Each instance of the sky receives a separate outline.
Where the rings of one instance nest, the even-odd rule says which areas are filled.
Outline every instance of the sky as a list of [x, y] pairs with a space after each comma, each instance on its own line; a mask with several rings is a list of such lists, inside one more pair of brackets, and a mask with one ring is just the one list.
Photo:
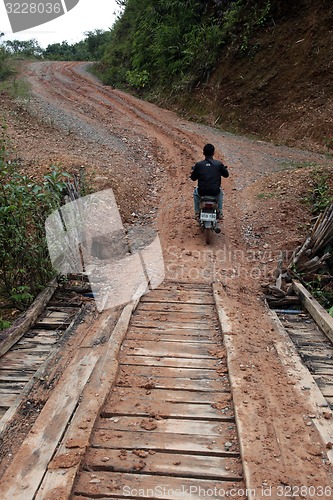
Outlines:
[[[5, 35], [2, 40], [25, 40], [36, 39], [41, 47], [45, 48], [50, 44], [65, 41], [71, 44], [79, 41], [85, 38], [84, 32], [93, 31], [96, 29], [109, 30], [116, 19], [116, 13], [119, 12], [119, 8], [115, 0], [79, 0], [79, 3], [71, 10], [65, 14], [45, 24], [23, 31], [18, 32], [13, 34], [6, 11], [4, 1], [0, 0], [0, 29]], [[6, 3], [11, 0], [5, 0]], [[45, 0], [38, 0], [44, 2]]]

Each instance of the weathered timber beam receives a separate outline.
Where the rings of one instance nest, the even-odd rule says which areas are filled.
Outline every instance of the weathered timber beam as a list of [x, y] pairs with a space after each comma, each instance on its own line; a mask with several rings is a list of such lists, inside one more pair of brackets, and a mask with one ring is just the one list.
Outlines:
[[322, 330], [329, 339], [333, 342], [333, 319], [328, 313], [318, 302], [306, 289], [302, 284], [297, 281], [293, 281], [293, 285], [295, 292], [299, 297], [301, 301], [304, 306], [309, 312], [317, 324]]

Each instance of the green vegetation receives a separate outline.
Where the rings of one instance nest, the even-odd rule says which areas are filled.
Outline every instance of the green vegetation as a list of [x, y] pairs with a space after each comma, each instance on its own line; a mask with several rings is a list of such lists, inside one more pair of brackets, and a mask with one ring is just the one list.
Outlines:
[[258, 199], [264, 199], [264, 200], [273, 198], [274, 196], [274, 194], [272, 193], [259, 193], [257, 196]]
[[5, 329], [9, 327], [11, 324], [10, 322], [0, 317], [0, 331]]
[[50, 44], [43, 52], [43, 58], [54, 60], [65, 60], [88, 61], [96, 61], [100, 60], [103, 54], [110, 37], [110, 32], [97, 29], [91, 32], [86, 32], [84, 40], [74, 44], [70, 44], [66, 41], [59, 43]]
[[[4, 80], [9, 77], [12, 71], [11, 70], [9, 63], [9, 53], [5, 46], [1, 44], [0, 45], [0, 82]], [[1, 33], [0, 34], [0, 41], [3, 36], [5, 34]]]
[[304, 199], [305, 203], [309, 205], [313, 214], [316, 215], [325, 210], [329, 205], [333, 203], [333, 189], [332, 178], [330, 170], [318, 167], [314, 168], [311, 174], [311, 184], [309, 192]]
[[215, 69], [221, 53], [221, 47], [227, 45], [242, 56], [253, 49], [251, 45], [251, 36], [257, 30], [262, 28], [271, 17], [271, 4], [269, 0], [226, 0], [219, 2], [208, 0], [122, 0], [117, 3], [124, 8], [122, 15], [118, 18], [109, 35], [109, 40], [100, 63], [94, 68], [105, 83], [120, 86], [131, 87], [137, 90], [148, 90], [166, 88], [170, 91], [181, 91], [185, 88], [192, 89], [206, 81]]
[[1, 296], [18, 309], [25, 309], [33, 299], [45, 285], [54, 273], [49, 258], [45, 235], [44, 222], [48, 215], [54, 210], [60, 206], [65, 186], [64, 179], [66, 175], [53, 168], [51, 172], [44, 176], [43, 183], [39, 185], [17, 171], [15, 164], [8, 161], [8, 140], [6, 136], [6, 127], [2, 124], [0, 140], [0, 290]]

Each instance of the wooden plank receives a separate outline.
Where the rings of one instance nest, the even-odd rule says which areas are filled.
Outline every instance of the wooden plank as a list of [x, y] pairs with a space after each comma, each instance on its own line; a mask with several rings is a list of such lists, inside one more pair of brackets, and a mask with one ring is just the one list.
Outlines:
[[161, 291], [155, 290], [148, 294], [144, 295], [141, 299], [141, 303], [148, 302], [161, 302], [178, 303], [189, 304], [187, 303], [196, 304], [201, 304], [214, 305], [213, 297], [211, 293], [196, 291], [184, 291], [180, 290], [170, 291]]
[[142, 341], [138, 342], [130, 340], [124, 342], [123, 348], [130, 349], [131, 354], [153, 356], [167, 356], [172, 357], [195, 358], [207, 358], [214, 359], [213, 355], [209, 353], [209, 348], [202, 347], [201, 343], [185, 342], [179, 342], [178, 344], [174, 342], [157, 342]]
[[196, 324], [200, 325], [209, 323], [211, 326], [213, 323], [212, 318], [212, 314], [208, 313], [197, 313], [191, 312], [190, 314], [185, 312], [177, 311], [162, 312], [150, 311], [145, 311], [144, 313], [140, 312], [137, 312], [133, 315], [131, 323], [133, 325], [137, 322], [141, 320], [147, 321], [151, 322], [151, 321], [160, 323], [164, 322], [181, 323], [188, 324], [190, 328], [192, 324]]
[[305, 362], [305, 365], [309, 368], [311, 372], [317, 375], [333, 376], [333, 367], [331, 364], [327, 365], [327, 364], [310, 360], [309, 360]]
[[[124, 377], [123, 379], [119, 379], [118, 385], [124, 387], [135, 387], [164, 389], [183, 390], [201, 391], [216, 392], [221, 391], [222, 381], [210, 380], [198, 380], [157, 377], [156, 378], [150, 377], [138, 377], [134, 376], [132, 377]], [[223, 381], [224, 387], [225, 385], [225, 381]]]
[[218, 366], [220, 361], [218, 359], [206, 358], [191, 358], [177, 357], [177, 358], [170, 356], [156, 357], [140, 355], [126, 355], [126, 353], [123, 353], [120, 358], [121, 364], [134, 365], [158, 366], [173, 367], [182, 367], [187, 366], [193, 368], [214, 369]]
[[152, 401], [153, 400], [135, 398], [135, 403], [133, 400], [129, 401], [116, 401], [112, 399], [107, 402], [101, 413], [101, 417], [106, 418], [122, 415], [132, 415], [144, 417], [148, 417], [153, 414], [157, 414], [162, 417], [175, 418], [189, 418], [196, 420], [219, 420], [222, 415], [232, 417], [232, 401], [227, 401], [220, 405], [229, 409], [226, 411], [218, 410], [210, 404], [184, 403]]
[[314, 298], [306, 289], [302, 284], [296, 281], [293, 281], [293, 286], [295, 291], [300, 298], [302, 302], [313, 318], [321, 329], [330, 340], [333, 343], [333, 319], [328, 313]]
[[145, 321], [156, 321], [160, 323], [164, 321], [169, 321], [179, 323], [200, 324], [209, 322], [212, 326], [213, 322], [211, 319], [215, 317], [209, 311], [201, 312], [193, 312], [189, 313], [181, 311], [137, 311], [133, 316], [131, 323], [132, 325], [138, 320], [144, 318]]
[[17, 398], [18, 396], [18, 394], [8, 393], [10, 394], [1, 394], [0, 399], [0, 403], [1, 407], [10, 408]]
[[111, 478], [108, 472], [100, 471], [82, 472], [75, 489], [75, 498], [82, 494], [84, 498], [88, 497], [95, 498], [117, 498], [118, 500], [122, 498], [140, 498], [136, 495], [141, 492], [147, 492], [144, 498], [158, 498], [172, 500], [179, 500], [181, 494], [182, 500], [202, 500], [204, 495], [208, 494], [213, 491], [222, 492], [224, 496], [230, 496], [228, 492], [238, 490], [237, 500], [246, 500], [244, 484], [226, 481], [221, 481], [188, 478], [181, 478], [159, 475], [149, 475], [113, 473]]
[[159, 285], [155, 290], [175, 290], [173, 289], [182, 290], [191, 290], [200, 291], [205, 290], [211, 292], [212, 288], [211, 284], [206, 281], [204, 282], [194, 282], [170, 281], [168, 280]]
[[187, 341], [191, 336], [193, 340], [202, 339], [208, 339], [217, 338], [221, 339], [221, 335], [219, 329], [211, 328], [207, 329], [197, 328], [180, 328], [182, 329], [174, 328], [166, 328], [165, 324], [163, 330], [159, 328], [150, 328], [138, 327], [131, 325], [126, 338], [133, 337], [137, 335], [162, 335], [166, 336], [171, 337], [173, 336], [177, 338], [179, 336], [186, 337]]
[[140, 313], [144, 311], [155, 312], [155, 313], [162, 312], [181, 312], [189, 314], [192, 313], [198, 313], [207, 315], [213, 315], [215, 308], [211, 305], [203, 304], [179, 303], [159, 302], [141, 302], [138, 307], [136, 311]]
[[66, 320], [70, 317], [72, 317], [76, 314], [76, 310], [74, 313], [68, 310], [64, 311], [60, 311], [59, 309], [54, 310], [52, 307], [52, 309], [46, 308], [43, 315], [43, 319], [48, 318], [46, 319], [62, 320]]
[[44, 355], [42, 354], [48, 355], [54, 347], [55, 346], [53, 346], [49, 344], [44, 344], [40, 345], [37, 343], [31, 343], [26, 342], [26, 343], [19, 344], [21, 345], [16, 344], [12, 347], [12, 351], [10, 352], [20, 352], [28, 354], [28, 353], [37, 355]]
[[[212, 456], [239, 456], [239, 450], [235, 441], [229, 441], [235, 438], [236, 425], [232, 423], [225, 423], [220, 425], [220, 432], [219, 436], [215, 436], [196, 434], [188, 434], [162, 433], [158, 435], [158, 439], [153, 435], [148, 432], [140, 431], [106, 429], [98, 425], [92, 437], [92, 446], [97, 448], [110, 449], [119, 448], [132, 450], [137, 449], [176, 452], [196, 454]], [[225, 442], [235, 442], [233, 450], [226, 450]]]
[[324, 397], [327, 398], [327, 397], [332, 398], [333, 396], [333, 384], [331, 383], [327, 383], [318, 381], [318, 378], [320, 378], [320, 376], [314, 376], [315, 379]]
[[138, 399], [145, 399], [149, 401], [161, 401], [161, 403], [168, 402], [186, 403], [209, 404], [227, 400], [231, 397], [228, 390], [223, 389], [219, 392], [210, 393], [203, 391], [177, 390], [168, 390], [152, 388], [153, 389], [135, 388], [135, 395], [130, 388], [118, 387], [117, 386], [112, 389], [111, 397], [114, 401], [116, 397], [121, 401], [125, 400], [134, 402]]
[[207, 370], [203, 368], [201, 369], [182, 367], [150, 367], [143, 365], [144, 366], [133, 365], [135, 366], [121, 364], [119, 374], [119, 378], [130, 376], [147, 377], [177, 378], [196, 380], [218, 380], [219, 376], [216, 370]]
[[46, 355], [40, 356], [35, 356], [31, 354], [18, 351], [14, 351], [6, 354], [10, 354], [10, 357], [6, 355], [1, 361], [1, 368], [6, 369], [26, 369], [33, 370], [31, 369], [37, 370], [40, 365], [44, 362], [47, 357]]
[[12, 381], [5, 381], [0, 382], [0, 400], [3, 395], [10, 394], [20, 394], [25, 384], [21, 382], [15, 383]]
[[[153, 434], [157, 433], [160, 435], [161, 433], [201, 435], [210, 436], [219, 436], [220, 434], [222, 422], [206, 421], [207, 420], [170, 419], [156, 419], [141, 417], [124, 416], [107, 419], [100, 419], [97, 425], [100, 429], [116, 430], [125, 431], [125, 430], [132, 431], [138, 430], [139, 432], [146, 431]], [[228, 422], [233, 421], [228, 417], [221, 417], [221, 421]]]
[[55, 339], [53, 338], [60, 339], [64, 334], [64, 333], [60, 331], [58, 332], [50, 330], [45, 330], [41, 328], [35, 329], [31, 328], [25, 335], [24, 338], [27, 339], [32, 339], [41, 337], [42, 338], [46, 338]]
[[127, 336], [126, 335], [127, 340], [148, 340], [156, 342], [160, 341], [179, 342], [188, 342], [189, 340], [201, 343], [206, 345], [210, 344], [214, 345], [221, 344], [222, 340], [220, 335], [209, 335], [211, 332], [207, 329], [207, 335], [194, 335], [184, 330], [185, 334], [179, 333], [176, 336], [173, 331], [161, 332], [155, 333], [148, 330], [141, 333], [134, 332], [136, 333], [129, 332]]
[[57, 321], [56, 319], [47, 320], [49, 319], [45, 318], [40, 321], [39, 321], [34, 324], [34, 328], [38, 329], [40, 327], [44, 329], [57, 330], [66, 330], [70, 325], [71, 321], [67, 320], [61, 320]]
[[4, 355], [29, 329], [35, 322], [52, 296], [58, 285], [56, 277], [49, 282], [45, 289], [41, 292], [33, 303], [24, 314], [17, 319], [11, 326], [0, 333], [0, 357]]
[[325, 363], [333, 367], [333, 361], [332, 357], [333, 349], [327, 349], [323, 347], [325, 346], [313, 346], [313, 349], [309, 350], [305, 345], [305, 347], [299, 346], [299, 351], [303, 359], [304, 358], [305, 358], [310, 361], [316, 361]]
[[206, 323], [179, 323], [175, 321], [170, 321], [163, 323], [157, 321], [151, 320], [146, 320], [142, 318], [131, 323], [131, 327], [150, 329], [153, 329], [157, 331], [162, 331], [164, 332], [180, 330], [188, 330], [189, 332], [204, 331], [211, 332], [214, 328]]
[[32, 347], [44, 345], [51, 348], [54, 344], [58, 342], [58, 339], [56, 335], [52, 337], [47, 337], [43, 336], [39, 337], [27, 338], [25, 336], [18, 342], [17, 342], [13, 348], [14, 349], [18, 347], [20, 348], [21, 347], [25, 348], [28, 346], [32, 346]]
[[230, 481], [238, 481], [242, 479], [241, 472], [241, 466], [239, 458], [211, 457], [207, 456], [191, 455], [183, 453], [177, 454], [158, 452], [151, 454], [147, 451], [143, 450], [103, 449], [90, 449], [85, 458], [85, 463], [89, 470], [108, 471], [111, 473], [116, 472], [132, 472], [139, 471], [145, 474], [150, 474], [169, 475], [174, 477], [201, 478], [207, 478]]
[[8, 381], [23, 382], [27, 382], [35, 372], [34, 370], [22, 370], [10, 369], [4, 370], [6, 369], [0, 369], [0, 381]]

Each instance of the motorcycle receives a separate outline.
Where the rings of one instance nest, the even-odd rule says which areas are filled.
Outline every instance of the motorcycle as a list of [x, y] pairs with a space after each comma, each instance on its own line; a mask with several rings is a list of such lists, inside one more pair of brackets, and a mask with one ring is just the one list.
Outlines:
[[218, 224], [219, 217], [218, 204], [218, 200], [216, 197], [208, 196], [201, 196], [200, 199], [200, 211], [199, 220], [200, 226], [205, 233], [206, 244], [210, 244], [213, 231], [218, 234], [222, 231], [221, 230]]

